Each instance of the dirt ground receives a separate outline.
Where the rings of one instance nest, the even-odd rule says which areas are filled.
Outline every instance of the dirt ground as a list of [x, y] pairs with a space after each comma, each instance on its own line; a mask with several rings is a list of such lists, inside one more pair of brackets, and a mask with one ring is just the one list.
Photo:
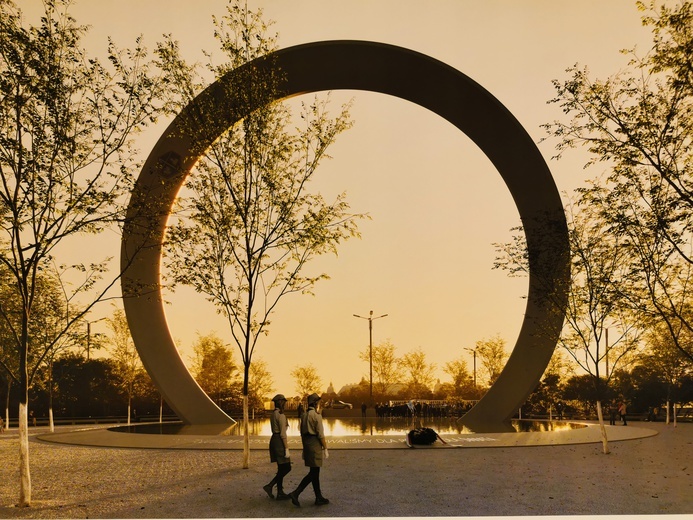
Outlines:
[[[251, 469], [241, 470], [241, 451], [101, 448], [46, 443], [33, 439], [30, 445], [33, 494], [32, 508], [17, 508], [19, 451], [16, 434], [0, 434], [0, 518], [218, 518], [371, 517], [602, 515], [630, 515], [693, 514], [693, 424], [679, 424], [677, 428], [659, 423], [638, 424], [658, 431], [657, 436], [610, 443], [611, 454], [603, 455], [600, 444], [518, 447], [477, 447], [466, 449], [332, 449], [321, 474], [323, 494], [331, 500], [329, 505], [317, 507], [310, 486], [301, 496], [302, 507], [269, 499], [261, 487], [270, 480], [276, 468], [262, 449], [251, 451]], [[307, 472], [296, 449], [291, 452], [297, 461], [286, 479], [286, 489], [290, 492]]]

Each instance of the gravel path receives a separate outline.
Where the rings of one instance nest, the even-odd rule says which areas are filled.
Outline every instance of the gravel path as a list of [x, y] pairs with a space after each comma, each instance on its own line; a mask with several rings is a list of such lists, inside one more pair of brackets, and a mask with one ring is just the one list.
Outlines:
[[[227, 518], [403, 516], [490, 516], [682, 514], [693, 514], [693, 424], [679, 424], [677, 428], [659, 423], [642, 423], [660, 433], [652, 437], [610, 443], [612, 454], [602, 455], [600, 444], [527, 447], [417, 450], [332, 450], [321, 474], [323, 493], [331, 502], [328, 506], [314, 507], [312, 489], [308, 488], [301, 497], [302, 508], [268, 499], [260, 487], [269, 481], [275, 468], [263, 451], [251, 451], [251, 469], [241, 470], [241, 451], [99, 448], [46, 443], [34, 440], [30, 445], [34, 504], [29, 508], [14, 508], [18, 493], [18, 447], [16, 434], [0, 434], [0, 518]], [[307, 472], [299, 460], [285, 480], [290, 491]]]

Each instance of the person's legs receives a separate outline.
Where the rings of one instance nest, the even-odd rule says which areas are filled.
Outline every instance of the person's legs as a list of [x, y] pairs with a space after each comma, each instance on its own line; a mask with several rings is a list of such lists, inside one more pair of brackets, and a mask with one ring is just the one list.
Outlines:
[[278, 467], [277, 473], [271, 481], [263, 487], [263, 490], [267, 493], [270, 498], [274, 499], [274, 496], [272, 490], [274, 485], [277, 484], [281, 470], [281, 464], [277, 463], [277, 469]]
[[298, 499], [299, 496], [303, 491], [312, 481], [312, 468], [310, 468], [311, 471], [303, 478], [296, 489], [292, 492], [288, 494], [288, 495], [292, 502], [295, 506], [300, 507], [300, 503]]
[[320, 475], [320, 467], [311, 467], [310, 474], [312, 478], [311, 482], [313, 487], [316, 498], [315, 503], [317, 505], [323, 505], [329, 503], [329, 500], [322, 496], [319, 477]]
[[283, 463], [278, 465], [278, 472], [276, 478], [275, 476], [277, 487], [277, 499], [280, 500], [289, 498], [289, 496], [284, 493], [283, 486], [283, 480], [286, 475], [291, 471], [291, 463]]
[[310, 470], [309, 475], [311, 478], [311, 482], [316, 498], [321, 496], [320, 487], [319, 477], [320, 473], [320, 467], [311, 467]]

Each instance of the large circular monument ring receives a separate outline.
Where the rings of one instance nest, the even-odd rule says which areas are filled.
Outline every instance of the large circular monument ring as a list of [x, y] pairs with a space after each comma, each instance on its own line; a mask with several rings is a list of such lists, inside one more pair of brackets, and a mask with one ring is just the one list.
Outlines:
[[[206, 146], [242, 117], [236, 109], [240, 106], [230, 86], [247, 67], [281, 69], [284, 79], [276, 100], [314, 92], [342, 89], [370, 91], [394, 96], [417, 104], [441, 116], [467, 135], [490, 159], [509, 189], [519, 212], [527, 241], [530, 274], [526, 310], [518, 339], [502, 373], [483, 398], [460, 421], [475, 432], [511, 432], [510, 419], [538, 383], [552, 355], [563, 323], [570, 275], [567, 227], [559, 194], [549, 170], [534, 142], [513, 115], [493, 96], [470, 78], [444, 63], [405, 48], [365, 41], [326, 41], [301, 45], [277, 51], [265, 59], [256, 60], [226, 75], [210, 86], [176, 117], [156, 144], [144, 165], [132, 194], [122, 239], [121, 260], [124, 305], [132, 336], [144, 365], [165, 399], [184, 423], [194, 425], [222, 425], [234, 422], [210, 400], [193, 379], [179, 356], [167, 325], [160, 289], [160, 266], [165, 228], [174, 201], [186, 178]], [[205, 126], [201, 152], [199, 134], [193, 139], [185, 133], [186, 119], [193, 109], [199, 116], [210, 103], [216, 108]], [[469, 306], [474, 304], [473, 295], [469, 295]]]

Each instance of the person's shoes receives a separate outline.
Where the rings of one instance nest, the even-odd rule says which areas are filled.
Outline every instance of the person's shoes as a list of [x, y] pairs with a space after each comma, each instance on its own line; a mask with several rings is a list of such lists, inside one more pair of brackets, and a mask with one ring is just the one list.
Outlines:
[[300, 503], [298, 499], [298, 494], [297, 496], [296, 491], [293, 491], [288, 494], [289, 497], [294, 506], [299, 507], [300, 507]]
[[271, 499], [274, 499], [274, 496], [272, 492], [272, 485], [268, 484], [268, 485], [263, 486], [263, 489]]
[[287, 494], [282, 491], [277, 493], [276, 500], [288, 500], [291, 498], [289, 494]]
[[329, 500], [327, 498], [321, 497], [317, 497], [315, 501], [315, 504], [316, 506], [329, 504]]

